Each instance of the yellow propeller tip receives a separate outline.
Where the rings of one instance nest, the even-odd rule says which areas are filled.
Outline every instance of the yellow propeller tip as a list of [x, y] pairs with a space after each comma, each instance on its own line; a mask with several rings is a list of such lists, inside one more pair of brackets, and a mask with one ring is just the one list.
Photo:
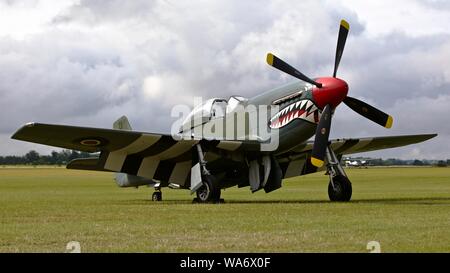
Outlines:
[[386, 123], [385, 127], [389, 129], [390, 128], [391, 128], [393, 124], [393, 120], [392, 116], [389, 116]]
[[266, 60], [269, 65], [273, 66], [274, 55], [272, 53], [268, 53], [267, 56]]
[[319, 167], [318, 168], [323, 166], [324, 162], [325, 161], [312, 157], [311, 156], [311, 161], [312, 165], [314, 165], [315, 167]]
[[347, 21], [343, 19], [343, 21], [342, 19], [340, 25], [348, 30], [349, 30], [349, 23]]

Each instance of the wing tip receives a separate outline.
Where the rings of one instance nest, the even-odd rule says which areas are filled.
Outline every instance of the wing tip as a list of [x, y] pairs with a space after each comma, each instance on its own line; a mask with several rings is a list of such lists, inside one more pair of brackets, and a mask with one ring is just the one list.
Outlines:
[[25, 129], [34, 127], [37, 123], [33, 122], [29, 122], [25, 124], [16, 131], [11, 137], [11, 139], [22, 140], [20, 137], [21, 131], [22, 133], [24, 129], [25, 131]]
[[425, 134], [423, 135], [426, 141], [427, 140], [428, 140], [433, 138], [439, 135], [437, 134], [439, 133], [433, 133], [429, 134]]

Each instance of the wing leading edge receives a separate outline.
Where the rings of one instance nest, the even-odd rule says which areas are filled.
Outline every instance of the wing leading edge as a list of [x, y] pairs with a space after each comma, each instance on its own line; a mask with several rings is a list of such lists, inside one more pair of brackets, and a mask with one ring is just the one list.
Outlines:
[[[137, 140], [143, 133], [131, 131], [83, 127], [62, 125], [58, 125], [35, 123], [28, 123], [18, 130], [11, 138], [24, 141], [70, 149], [93, 153], [93, 152], [118, 150], [127, 146]], [[148, 134], [149, 137], [158, 138], [161, 136]]]

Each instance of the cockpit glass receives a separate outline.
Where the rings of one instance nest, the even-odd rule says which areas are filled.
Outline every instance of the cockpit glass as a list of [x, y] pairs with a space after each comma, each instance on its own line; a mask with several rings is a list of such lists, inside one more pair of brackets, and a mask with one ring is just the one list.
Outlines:
[[212, 119], [217, 118], [224, 117], [228, 113], [232, 112], [236, 109], [238, 105], [248, 100], [242, 97], [237, 96], [233, 96], [227, 101], [226, 99], [216, 98], [210, 99], [201, 104], [196, 106], [183, 122], [182, 131], [186, 129], [192, 128], [192, 124], [202, 124]]
[[228, 101], [227, 107], [226, 110], [227, 113], [233, 112], [237, 107], [238, 105], [243, 103], [243, 102], [247, 101], [247, 99], [243, 97], [237, 96], [231, 96]]
[[225, 116], [226, 111], [227, 103], [224, 99], [223, 101], [215, 101], [212, 106], [212, 110], [211, 113], [213, 118], [216, 118]]

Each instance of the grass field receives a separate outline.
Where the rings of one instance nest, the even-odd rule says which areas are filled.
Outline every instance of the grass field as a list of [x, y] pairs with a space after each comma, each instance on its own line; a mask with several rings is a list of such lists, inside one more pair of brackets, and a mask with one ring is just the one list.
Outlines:
[[109, 173], [74, 171], [58, 168], [0, 168], [0, 252], [64, 252], [69, 241], [79, 241], [83, 252], [368, 252], [365, 245], [372, 240], [380, 242], [382, 252], [450, 252], [450, 168], [392, 168], [348, 169], [348, 174], [353, 183], [353, 197], [351, 203], [332, 203], [328, 201], [327, 190], [328, 178], [321, 173], [285, 181], [283, 188], [269, 194], [262, 192], [251, 194], [248, 188], [231, 188], [221, 193], [226, 204], [191, 204], [193, 196], [184, 190], [163, 190], [164, 201], [160, 203], [149, 201], [152, 189], [146, 187], [121, 189], [115, 185]]

